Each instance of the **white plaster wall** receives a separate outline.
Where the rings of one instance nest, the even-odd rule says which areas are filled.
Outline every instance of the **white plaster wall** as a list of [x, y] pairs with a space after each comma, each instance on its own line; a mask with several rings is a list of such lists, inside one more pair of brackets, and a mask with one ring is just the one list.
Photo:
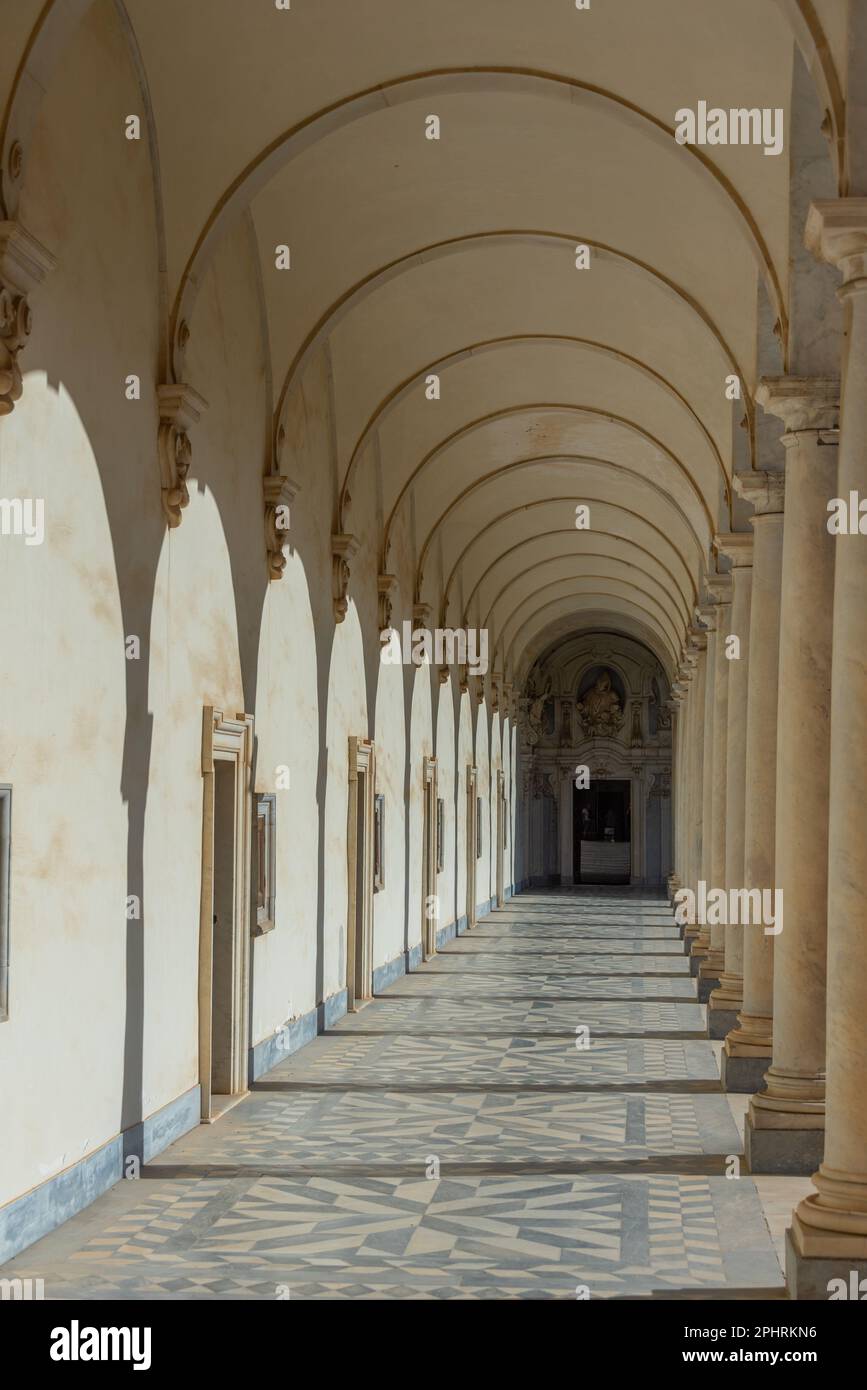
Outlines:
[[376, 790], [384, 796], [385, 826], [384, 859], [385, 887], [374, 895], [374, 967], [387, 962], [402, 954], [404, 947], [404, 925], [406, 864], [404, 851], [406, 828], [404, 789], [407, 743], [404, 708], [403, 667], [396, 665], [380, 664], [377, 694], [375, 732], [376, 750]]
[[431, 706], [430, 667], [422, 666], [413, 669], [409, 748], [410, 772], [408, 807], [408, 846], [407, 939], [409, 947], [421, 941], [422, 917], [423, 786], [424, 758], [433, 756], [432, 712]]
[[25, 547], [21, 537], [0, 537], [0, 649], [5, 655], [0, 692], [0, 782], [13, 784], [12, 833], [10, 1018], [0, 1024], [0, 1086], [3, 1114], [0, 1154], [0, 1204], [68, 1167], [114, 1136], [119, 1129], [124, 1058], [126, 916], [126, 811], [121, 794], [127, 665], [114, 548], [132, 565], [148, 521], [141, 508], [142, 485], [153, 456], [153, 394], [146, 382], [142, 401], [125, 402], [122, 375], [139, 368], [145, 378], [156, 353], [156, 248], [150, 171], [146, 147], [132, 160], [124, 141], [104, 138], [118, 111], [132, 109], [138, 93], [123, 45], [99, 17], [83, 25], [43, 104], [29, 149], [20, 213], [24, 225], [58, 258], [55, 271], [31, 297], [34, 331], [20, 362], [25, 374], [24, 396], [0, 425], [0, 496], [44, 498], [46, 534], [42, 546]]
[[456, 830], [456, 895], [458, 920], [467, 913], [467, 857], [470, 830], [467, 822], [468, 810], [467, 767], [475, 763], [475, 753], [469, 693], [461, 693], [458, 713], [456, 785], [455, 802]]
[[451, 675], [449, 681], [437, 687], [438, 691], [436, 726], [437, 794], [443, 801], [443, 868], [438, 877], [437, 890], [440, 906], [439, 927], [448, 926], [463, 914], [456, 902], [456, 871], [455, 838], [456, 823], [455, 734], [454, 702]]
[[[282, 578], [268, 586], [264, 607], [258, 678], [256, 791], [276, 793], [276, 870], [275, 929], [253, 941], [253, 991], [252, 1040], [255, 1045], [283, 1023], [316, 1007], [316, 941], [318, 882], [317, 872], [319, 825], [317, 798], [319, 696], [312, 675], [316, 668], [315, 636], [306, 573], [297, 551], [290, 551]], [[288, 767], [289, 787], [278, 789], [277, 768]]]
[[489, 889], [491, 878], [491, 833], [490, 800], [491, 793], [489, 717], [487, 703], [483, 702], [476, 712], [475, 761], [477, 768], [476, 795], [482, 799], [481, 835], [481, 853], [477, 862], [476, 893], [476, 905], [484, 904], [492, 895]]
[[496, 898], [497, 856], [498, 837], [500, 833], [497, 788], [497, 773], [502, 767], [502, 734], [499, 711], [495, 711], [490, 718], [490, 751], [489, 796], [490, 847], [489, 864], [489, 898]]
[[346, 617], [335, 629], [329, 676], [326, 735], [327, 745], [327, 781], [325, 815], [324, 934], [324, 997], [346, 988], [347, 835], [349, 736], [367, 738], [368, 727], [361, 630], [355, 603], [351, 601]]

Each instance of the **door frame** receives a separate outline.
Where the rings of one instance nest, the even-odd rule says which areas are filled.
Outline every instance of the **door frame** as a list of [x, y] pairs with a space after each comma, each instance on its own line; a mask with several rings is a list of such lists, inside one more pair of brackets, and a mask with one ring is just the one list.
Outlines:
[[[346, 981], [348, 1011], [354, 1011], [373, 997], [373, 934], [375, 749], [372, 741], [351, 735], [348, 741], [349, 757], [347, 844], [347, 864]], [[357, 888], [359, 863], [358, 826], [360, 812], [362, 818], [363, 838], [361, 873], [362, 896], [360, 941], [358, 929], [359, 909]], [[359, 804], [359, 778], [364, 777], [363, 804]]]
[[231, 720], [213, 706], [204, 706], [201, 757], [203, 781], [202, 858], [199, 942], [199, 1075], [202, 1120], [212, 1119], [213, 991], [213, 966], [215, 763], [220, 760], [235, 764], [234, 878], [234, 916], [231, 1018], [231, 1095], [246, 1095], [249, 1079], [249, 1006], [251, 907], [252, 773], [254, 715], [239, 713]]
[[437, 762], [435, 758], [425, 756], [423, 766], [422, 801], [422, 826], [423, 834], [422, 857], [422, 951], [424, 959], [430, 959], [437, 951], [437, 925], [440, 915], [430, 918], [427, 908], [428, 900], [437, 896], [437, 846], [436, 827], [437, 805]]
[[476, 908], [476, 877], [478, 850], [477, 835], [477, 782], [478, 768], [470, 763], [467, 767], [466, 786], [466, 839], [467, 861], [466, 886], [466, 916], [468, 929], [474, 927], [477, 921]]

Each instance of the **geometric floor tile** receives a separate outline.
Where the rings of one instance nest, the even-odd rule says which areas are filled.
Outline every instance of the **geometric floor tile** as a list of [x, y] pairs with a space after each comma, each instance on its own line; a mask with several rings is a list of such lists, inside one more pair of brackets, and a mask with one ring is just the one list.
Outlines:
[[489, 916], [375, 1001], [267, 1073], [246, 1099], [213, 1125], [198, 1127], [74, 1219], [4, 1267], [5, 1277], [42, 1277], [48, 1299], [531, 1299], [641, 1296], [741, 1288], [780, 1290], [782, 1274], [753, 1179], [726, 1176], [742, 1148], [681, 945], [666, 904], [626, 892], [526, 894]]

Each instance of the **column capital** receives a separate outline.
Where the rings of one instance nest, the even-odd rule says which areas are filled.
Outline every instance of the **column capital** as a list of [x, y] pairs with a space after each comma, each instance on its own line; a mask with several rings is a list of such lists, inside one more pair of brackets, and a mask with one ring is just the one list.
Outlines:
[[866, 282], [860, 288], [867, 288], [867, 197], [817, 200], [811, 203], [806, 222], [804, 239], [806, 247], [818, 258], [836, 266], [841, 272], [844, 287], [859, 281]]
[[755, 508], [755, 517], [784, 512], [785, 476], [783, 471], [772, 471], [748, 470], [741, 473], [735, 473], [733, 477], [734, 489], [740, 497]]
[[792, 376], [762, 377], [756, 393], [756, 399], [766, 413], [776, 416], [783, 421], [787, 434], [795, 434], [802, 431], [827, 431], [837, 429], [839, 421], [840, 381], [835, 378], [813, 378]]
[[753, 555], [754, 537], [752, 532], [731, 533], [719, 533], [714, 536], [713, 543], [718, 552], [730, 560], [733, 569], [748, 567], [753, 564]]

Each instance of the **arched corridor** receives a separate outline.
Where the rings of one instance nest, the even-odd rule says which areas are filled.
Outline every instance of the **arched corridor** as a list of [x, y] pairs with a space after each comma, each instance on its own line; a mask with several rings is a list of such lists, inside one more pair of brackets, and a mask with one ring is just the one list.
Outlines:
[[857, 1300], [867, 1295], [867, 906], [862, 798], [867, 772], [867, 149], [867, 2], [851, 0], [172, 0], [0, 0], [0, 1297], [44, 1280], [46, 1298], [396, 1297]]

